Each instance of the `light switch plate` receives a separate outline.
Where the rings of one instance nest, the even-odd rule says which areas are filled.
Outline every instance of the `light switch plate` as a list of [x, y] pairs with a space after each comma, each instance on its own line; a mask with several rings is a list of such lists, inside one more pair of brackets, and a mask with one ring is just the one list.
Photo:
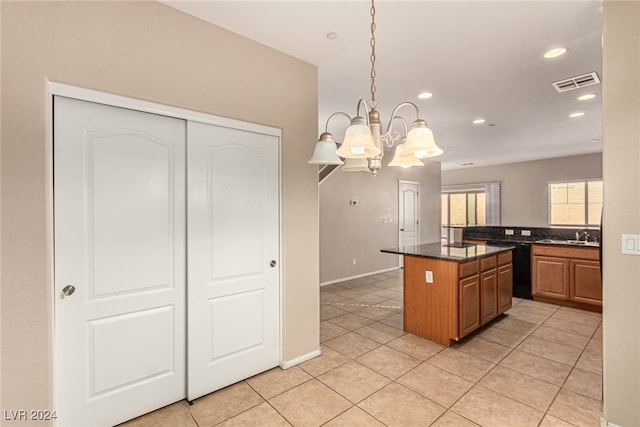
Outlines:
[[621, 250], [622, 254], [636, 255], [640, 255], [640, 235], [636, 234], [622, 234], [621, 243]]

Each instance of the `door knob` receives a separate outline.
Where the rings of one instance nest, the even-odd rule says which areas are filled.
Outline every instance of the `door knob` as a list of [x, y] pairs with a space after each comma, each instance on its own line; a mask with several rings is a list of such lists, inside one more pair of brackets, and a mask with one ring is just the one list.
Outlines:
[[275, 260], [271, 260], [270, 263], [270, 265], [272, 268], [276, 266], [276, 264], [277, 264]]
[[64, 299], [66, 296], [70, 296], [74, 293], [76, 289], [74, 285], [66, 285], [62, 290], [60, 294], [60, 299]]
[[400, 231], [405, 231], [404, 228], [401, 228]]

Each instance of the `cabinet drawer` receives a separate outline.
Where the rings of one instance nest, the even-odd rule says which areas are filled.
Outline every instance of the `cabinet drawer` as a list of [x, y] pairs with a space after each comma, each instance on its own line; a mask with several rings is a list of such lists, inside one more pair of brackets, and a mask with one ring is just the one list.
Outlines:
[[538, 245], [534, 244], [531, 250], [532, 255], [536, 255], [556, 257], [567, 258], [572, 258], [599, 261], [599, 252], [598, 248], [574, 247], [557, 245], [557, 246]]
[[478, 273], [478, 271], [479, 265], [478, 260], [474, 260], [469, 262], [459, 264], [459, 278], [464, 278]]
[[512, 252], [510, 249], [510, 251], [498, 254], [497, 257], [499, 267], [500, 266], [507, 264], [512, 262]]
[[491, 256], [490, 256], [480, 259], [480, 271], [486, 271], [490, 269], [495, 268], [496, 266], [497, 257], [495, 255]]

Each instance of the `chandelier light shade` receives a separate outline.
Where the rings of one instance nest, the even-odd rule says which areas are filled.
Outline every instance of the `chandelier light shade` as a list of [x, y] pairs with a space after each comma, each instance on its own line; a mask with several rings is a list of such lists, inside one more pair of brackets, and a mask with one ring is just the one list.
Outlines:
[[336, 153], [337, 145], [333, 138], [332, 134], [325, 132], [320, 137], [318, 143], [317, 141], [312, 158], [308, 162], [309, 164], [336, 165], [341, 165], [344, 163]]
[[346, 172], [369, 172], [368, 162], [366, 158], [346, 158], [344, 164], [341, 169]]
[[[370, 91], [371, 97], [369, 101], [359, 100], [357, 106], [357, 112], [354, 118], [343, 112], [336, 112], [327, 119], [325, 131], [316, 145], [313, 156], [308, 162], [312, 164], [342, 164], [341, 157], [346, 159], [342, 168], [345, 171], [369, 171], [375, 176], [381, 167], [384, 154], [384, 147], [392, 148], [398, 142], [394, 157], [389, 166], [409, 167], [425, 165], [420, 159], [434, 157], [444, 153], [436, 144], [432, 131], [427, 126], [426, 122], [420, 118], [418, 106], [411, 102], [402, 102], [394, 108], [386, 129], [383, 128], [379, 113], [376, 109], [377, 105], [375, 79], [376, 75], [375, 64], [376, 59], [375, 18], [376, 10], [374, 0], [372, 0], [370, 9], [371, 23], [370, 30], [371, 34], [370, 45], [371, 49], [370, 60], [371, 64], [370, 81]], [[331, 134], [327, 132], [329, 121], [336, 115], [346, 116], [352, 123], [347, 129], [344, 139], [340, 147], [336, 149], [336, 144]], [[405, 118], [396, 114], [400, 108], [408, 106], [414, 109], [417, 117], [408, 133]], [[404, 136], [392, 127], [396, 119], [404, 123]], [[361, 106], [366, 110], [368, 120], [359, 115]], [[334, 150], [333, 154], [328, 151]]]
[[351, 158], [356, 159], [373, 157], [381, 154], [381, 149], [375, 145], [371, 131], [362, 117], [356, 117], [351, 121], [351, 125], [347, 128], [343, 142], [341, 146], [337, 151], [337, 155], [346, 158]]
[[407, 136], [407, 145], [402, 155], [405, 157], [409, 156], [413, 156], [419, 159], [434, 157], [443, 153], [443, 151], [436, 145], [433, 133], [427, 126], [423, 120], [419, 119], [413, 122], [412, 127]]
[[406, 139], [404, 136], [400, 141], [399, 145], [396, 147], [393, 159], [388, 165], [390, 167], [397, 167], [408, 168], [414, 166], [424, 166], [424, 164], [421, 160], [414, 156], [403, 156], [404, 151], [406, 146]]

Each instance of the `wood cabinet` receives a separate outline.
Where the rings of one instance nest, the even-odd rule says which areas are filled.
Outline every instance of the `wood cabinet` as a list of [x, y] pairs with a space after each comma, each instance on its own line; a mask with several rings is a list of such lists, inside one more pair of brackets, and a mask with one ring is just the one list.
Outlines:
[[533, 256], [532, 274], [533, 294], [536, 295], [554, 298], [568, 299], [569, 283], [569, 259], [565, 258], [545, 256]]
[[[446, 345], [467, 335], [511, 307], [512, 302], [512, 277], [511, 251], [490, 255], [467, 262], [452, 261], [404, 255], [405, 274], [404, 283], [404, 329], [408, 332]], [[431, 271], [433, 275], [433, 283], [426, 283], [426, 271]]]
[[510, 262], [509, 264], [498, 266], [498, 312], [502, 313], [512, 307], [513, 285], [513, 270], [512, 265]]
[[569, 300], [574, 301], [601, 306], [602, 302], [602, 291], [599, 262], [597, 261], [578, 259], [570, 259], [570, 275]]
[[587, 248], [560, 246], [532, 245], [532, 293], [535, 300], [554, 303], [596, 311], [600, 311], [602, 303], [602, 291], [599, 262], [599, 253], [597, 248]]
[[497, 272], [495, 267], [482, 272], [480, 276], [480, 310], [481, 324], [484, 324], [498, 316], [497, 285]]
[[461, 280], [459, 284], [460, 300], [460, 311], [459, 315], [460, 319], [460, 336], [466, 335], [481, 326], [481, 323], [479, 305], [480, 297], [480, 287], [479, 276], [476, 274]]

